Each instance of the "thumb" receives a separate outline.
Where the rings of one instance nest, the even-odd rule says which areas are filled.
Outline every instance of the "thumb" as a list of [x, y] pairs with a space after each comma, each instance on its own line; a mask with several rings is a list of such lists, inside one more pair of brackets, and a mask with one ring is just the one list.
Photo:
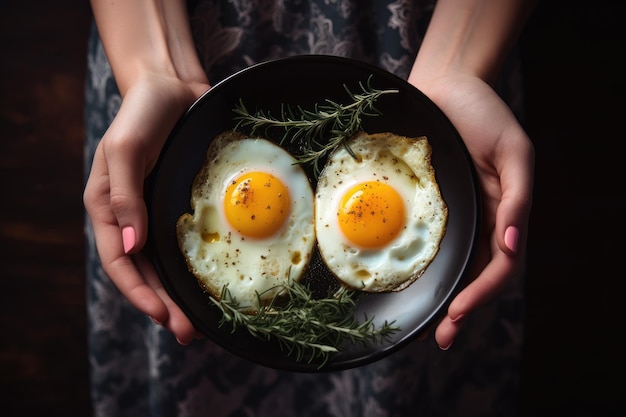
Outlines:
[[142, 249], [146, 242], [148, 222], [147, 210], [144, 198], [144, 182], [156, 159], [151, 153], [152, 148], [145, 145], [151, 142], [149, 138], [143, 137], [143, 130], [138, 128], [136, 120], [124, 108], [124, 102], [120, 111], [107, 132], [107, 140], [103, 151], [109, 178], [109, 206], [115, 217], [122, 236], [123, 246], [125, 254], [133, 254]]
[[[161, 322], [165, 322], [168, 317], [167, 308], [157, 295], [146, 283], [145, 279], [138, 270], [132, 256], [125, 256], [123, 246], [132, 251], [138, 251], [145, 240], [146, 216], [145, 204], [141, 198], [129, 197], [134, 193], [118, 191], [114, 199], [117, 213], [111, 209], [110, 180], [111, 176], [104, 157], [103, 141], [96, 150], [90, 175], [86, 185], [84, 196], [85, 206], [93, 227], [98, 253], [101, 260], [103, 269], [125, 297], [139, 310]], [[144, 234], [142, 238], [136, 238], [135, 229]]]
[[[530, 141], [526, 139], [517, 142], [516, 156], [511, 158], [502, 165], [500, 176], [502, 191], [501, 200], [497, 208], [496, 221], [496, 236], [499, 249], [510, 256], [516, 255], [525, 244], [528, 219], [532, 202], [534, 150]], [[524, 132], [520, 129], [516, 134], [525, 136]]]
[[110, 158], [109, 166], [110, 170], [110, 207], [115, 216], [122, 235], [123, 249], [126, 254], [137, 253], [145, 244], [147, 237], [147, 210], [143, 195], [144, 174], [142, 170], [137, 170], [133, 164], [136, 160], [130, 151]]

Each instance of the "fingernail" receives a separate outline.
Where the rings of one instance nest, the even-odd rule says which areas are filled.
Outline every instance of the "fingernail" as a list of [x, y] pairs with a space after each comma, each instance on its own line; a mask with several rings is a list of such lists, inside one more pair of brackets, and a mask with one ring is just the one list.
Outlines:
[[162, 325], [162, 322], [151, 316], [150, 318], [151, 318], [154, 323], [158, 325]]
[[133, 249], [136, 243], [136, 236], [134, 227], [127, 226], [122, 229], [122, 233], [123, 243], [124, 252], [127, 254]]
[[440, 346], [440, 349], [444, 351], [445, 351], [449, 350], [453, 343], [453, 341], [452, 341], [446, 346]]
[[519, 229], [513, 226], [509, 226], [505, 232], [504, 239], [506, 247], [514, 253], [517, 253], [518, 245], [519, 233]]

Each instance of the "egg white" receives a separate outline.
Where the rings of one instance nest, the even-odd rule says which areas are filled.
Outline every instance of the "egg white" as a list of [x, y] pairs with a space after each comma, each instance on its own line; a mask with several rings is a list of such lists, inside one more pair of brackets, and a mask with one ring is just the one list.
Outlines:
[[[338, 149], [331, 155], [318, 180], [315, 199], [315, 231], [320, 252], [328, 268], [348, 287], [367, 292], [397, 291], [405, 288], [417, 279], [432, 261], [437, 253], [446, 228], [448, 211], [435, 178], [431, 160], [431, 148], [426, 138], [407, 138], [389, 133], [369, 134], [360, 131], [346, 143], [356, 158], [344, 147]], [[347, 238], [341, 230], [338, 218], [341, 198], [349, 188], [364, 181], [379, 181], [388, 184], [400, 194], [406, 208], [403, 228], [393, 240], [382, 247], [370, 248], [357, 246]]]
[[[230, 131], [215, 137], [208, 150], [205, 163], [197, 175], [192, 186], [191, 205], [193, 213], [185, 213], [179, 219], [176, 226], [179, 246], [185, 257], [189, 269], [208, 292], [219, 299], [225, 285], [238, 303], [253, 312], [258, 307], [259, 295], [263, 304], [272, 299], [280, 287], [301, 278], [310, 260], [315, 242], [312, 188], [303, 170], [286, 150], [264, 139], [252, 138]], [[233, 180], [243, 173], [261, 171], [275, 175], [287, 188], [292, 201], [289, 217], [281, 229], [272, 236], [263, 238], [251, 238], [243, 235], [230, 225], [223, 208], [224, 191]]]

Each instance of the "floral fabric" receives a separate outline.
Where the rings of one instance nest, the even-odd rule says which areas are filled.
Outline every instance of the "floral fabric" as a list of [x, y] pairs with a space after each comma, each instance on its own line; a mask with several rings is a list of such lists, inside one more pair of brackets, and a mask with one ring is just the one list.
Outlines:
[[[185, 347], [179, 345], [171, 334], [134, 309], [121, 295], [102, 270], [96, 251], [92, 229], [87, 220], [86, 235], [88, 243], [87, 268], [89, 343], [93, 408], [95, 417], [220, 416], [348, 417], [459, 416], [515, 416], [521, 360], [523, 301], [520, 282], [498, 300], [470, 317], [467, 326], [449, 351], [440, 351], [431, 336], [424, 342], [416, 341], [388, 357], [369, 365], [345, 371], [309, 374], [285, 372], [263, 367], [229, 353], [208, 340], [198, 340]], [[405, 78], [415, 57], [435, 1], [279, 0], [198, 0], [189, 2], [192, 29], [201, 60], [212, 84], [238, 70], [265, 59], [301, 54], [327, 54], [345, 56], [369, 62]], [[87, 176], [96, 146], [118, 110], [121, 99], [95, 28], [89, 44], [85, 118], [87, 130], [85, 165]], [[503, 95], [514, 104], [517, 80], [513, 73], [505, 79]]]

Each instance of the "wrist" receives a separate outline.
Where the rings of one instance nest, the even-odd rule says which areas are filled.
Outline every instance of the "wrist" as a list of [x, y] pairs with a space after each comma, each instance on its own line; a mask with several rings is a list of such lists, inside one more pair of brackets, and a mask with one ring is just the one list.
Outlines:
[[534, 2], [530, 0], [438, 0], [432, 18], [408, 80], [419, 87], [430, 83], [437, 78], [462, 75], [479, 78], [490, 84], [495, 81], [504, 60], [517, 38]]
[[159, 76], [165, 79], [176, 79], [188, 83], [208, 83], [196, 53], [187, 15], [185, 0], [165, 1], [142, 0], [119, 2], [111, 2], [103, 0], [92, 0], [92, 8], [101, 39], [120, 91], [124, 95], [130, 86], [147, 77]]

